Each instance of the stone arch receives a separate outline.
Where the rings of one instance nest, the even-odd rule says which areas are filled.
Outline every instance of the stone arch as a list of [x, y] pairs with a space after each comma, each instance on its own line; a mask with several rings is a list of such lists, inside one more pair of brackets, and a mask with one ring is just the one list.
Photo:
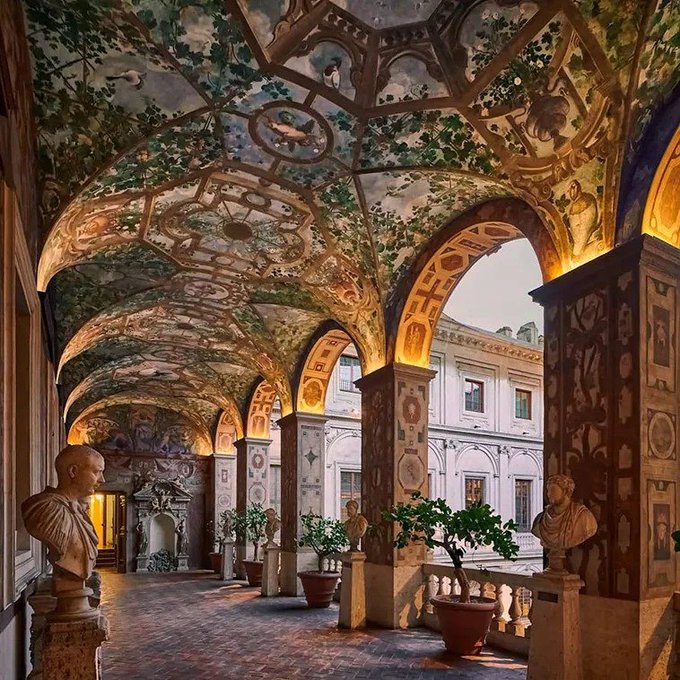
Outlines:
[[221, 414], [216, 428], [214, 442], [214, 449], [215, 453], [224, 454], [235, 454], [235, 449], [234, 442], [244, 436], [242, 419], [238, 409], [234, 403], [232, 409], [225, 409]]
[[262, 380], [257, 385], [250, 400], [247, 414], [245, 436], [250, 437], [264, 439], [268, 439], [270, 434], [270, 418], [273, 405], [278, 395], [275, 389], [269, 382]]
[[398, 363], [427, 367], [431, 345], [438, 320], [451, 293], [464, 274], [484, 255], [489, 254], [506, 242], [525, 237], [531, 242], [538, 259], [545, 282], [562, 273], [562, 265], [557, 249], [545, 226], [535, 211], [524, 201], [513, 198], [491, 200], [472, 209], [450, 222], [423, 250], [408, 273], [399, 284], [388, 308], [387, 321], [390, 332], [388, 354]]
[[663, 240], [675, 246], [680, 248], [680, 196], [677, 189], [680, 184], [680, 126], [678, 126], [660, 161], [655, 173], [646, 202], [642, 223], [642, 232]]
[[327, 331], [322, 327], [316, 335], [311, 339], [308, 350], [304, 355], [304, 361], [299, 372], [299, 376], [296, 382], [295, 408], [297, 412], [316, 413], [320, 414], [324, 413], [328, 386], [332, 373], [341, 354], [352, 341], [351, 337], [343, 329], [334, 327]]

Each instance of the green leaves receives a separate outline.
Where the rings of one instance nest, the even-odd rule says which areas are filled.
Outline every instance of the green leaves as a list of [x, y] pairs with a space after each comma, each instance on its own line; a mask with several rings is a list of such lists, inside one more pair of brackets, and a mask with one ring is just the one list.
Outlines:
[[455, 568], [462, 568], [462, 559], [468, 549], [475, 550], [484, 546], [491, 546], [496, 553], [507, 559], [513, 559], [517, 555], [519, 548], [512, 536], [517, 527], [511, 519], [503, 524], [501, 516], [496, 514], [489, 505], [475, 504], [468, 508], [455, 511], [442, 499], [427, 499], [419, 492], [414, 492], [409, 503], [399, 503], [390, 510], [383, 512], [383, 520], [400, 524], [400, 530], [393, 541], [396, 547], [403, 548], [412, 542], [425, 544], [429, 548], [442, 547], [449, 555]]
[[265, 536], [264, 529], [267, 520], [264, 509], [261, 503], [256, 503], [248, 506], [244, 512], [234, 512], [233, 517], [233, 529], [236, 536], [239, 541], [249, 541], [255, 544], [257, 554], [257, 546]]
[[297, 541], [298, 547], [310, 547], [318, 556], [319, 573], [322, 569], [323, 557], [342, 551], [348, 543], [348, 539], [344, 525], [341, 521], [329, 519], [314, 513], [301, 514], [302, 534]]

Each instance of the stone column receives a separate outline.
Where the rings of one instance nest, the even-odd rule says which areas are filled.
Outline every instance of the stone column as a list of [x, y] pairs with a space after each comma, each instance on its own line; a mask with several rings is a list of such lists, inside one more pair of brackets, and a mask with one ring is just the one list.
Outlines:
[[[236, 441], [235, 445], [237, 453], [236, 460], [237, 477], [236, 486], [236, 509], [241, 512], [245, 510], [247, 506], [253, 503], [261, 503], [265, 509], [269, 505], [270, 490], [269, 451], [271, 440], [265, 439], [245, 437]], [[237, 542], [236, 561], [237, 578], [246, 578], [242, 563], [242, 559], [253, 559], [257, 557], [252, 555], [252, 547], [249, 543]]]
[[295, 543], [300, 531], [300, 514], [311, 512], [324, 515], [325, 429], [326, 420], [324, 416], [304, 413], [294, 413], [282, 418], [279, 422], [281, 429], [282, 524], [281, 529], [281, 594], [295, 596], [303, 594], [301, 583], [297, 575], [298, 571], [318, 569], [316, 555], [308, 549], [299, 549]]
[[416, 544], [400, 550], [393, 547], [394, 526], [381, 521], [381, 513], [400, 501], [407, 501], [414, 490], [428, 495], [428, 417], [429, 383], [436, 373], [428, 369], [398, 364], [391, 364], [362, 378], [356, 383], [362, 393], [362, 513], [372, 525], [380, 525], [380, 531], [364, 537], [366, 592], [366, 617], [368, 623], [392, 628], [413, 626], [418, 623], [423, 605], [423, 581], [420, 567], [425, 557], [425, 547]]
[[678, 355], [680, 340], [680, 250], [644, 235], [584, 265], [537, 290], [533, 295], [545, 307], [545, 474], [568, 473], [576, 481], [575, 500], [581, 500], [594, 514], [600, 528], [594, 537], [568, 553], [569, 570], [580, 575], [585, 584], [580, 600], [585, 680], [609, 677], [666, 679], [674, 633], [672, 595], [680, 573], [680, 564], [669, 535], [676, 527], [679, 475], [677, 443], [680, 414]]
[[216, 527], [219, 516], [223, 511], [236, 507], [236, 454], [213, 454], [211, 467], [212, 473], [212, 482], [208, 500], [207, 517], [213, 520]]

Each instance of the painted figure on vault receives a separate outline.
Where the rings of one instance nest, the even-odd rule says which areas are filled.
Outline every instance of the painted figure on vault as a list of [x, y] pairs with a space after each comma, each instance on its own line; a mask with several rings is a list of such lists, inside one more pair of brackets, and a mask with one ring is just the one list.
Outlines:
[[324, 145], [324, 141], [319, 136], [312, 134], [316, 124], [312, 118], [304, 123], [299, 123], [295, 115], [288, 111], [283, 110], [278, 113], [278, 120], [268, 116], [263, 116], [263, 123], [278, 136], [280, 144], [287, 144], [288, 149], [292, 154], [296, 149], [296, 145], [304, 147], [316, 147], [317, 149]]

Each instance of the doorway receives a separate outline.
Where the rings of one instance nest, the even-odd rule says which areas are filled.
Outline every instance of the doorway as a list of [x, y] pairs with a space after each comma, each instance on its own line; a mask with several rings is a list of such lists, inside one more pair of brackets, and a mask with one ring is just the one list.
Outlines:
[[100, 492], [93, 495], [90, 507], [90, 516], [98, 536], [98, 552], [96, 568], [113, 568], [119, 573], [125, 573], [127, 561], [126, 544], [127, 540], [126, 523], [126, 496], [120, 492]]

